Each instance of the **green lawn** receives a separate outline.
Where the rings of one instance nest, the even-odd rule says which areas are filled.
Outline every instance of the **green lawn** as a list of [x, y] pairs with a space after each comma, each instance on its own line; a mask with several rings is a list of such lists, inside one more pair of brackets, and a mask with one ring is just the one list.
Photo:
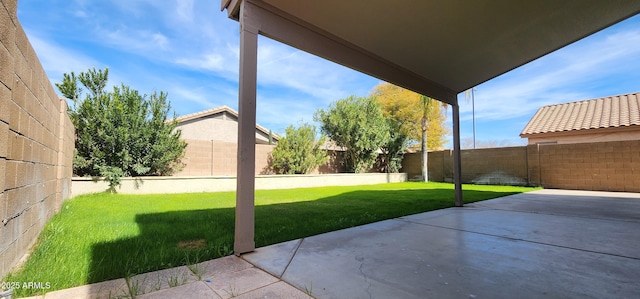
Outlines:
[[[103, 193], [77, 197], [65, 202], [60, 213], [53, 217], [40, 236], [35, 250], [20, 272], [11, 274], [3, 281], [31, 281], [52, 283], [50, 291], [193, 263], [232, 254], [233, 240], [235, 192], [159, 195], [123, 195]], [[255, 242], [258, 247], [396, 217], [453, 206], [453, 185], [441, 183], [420, 183], [408, 182], [388, 184], [344, 187], [332, 187], [260, 191], [256, 191], [256, 219]], [[464, 198], [466, 203], [534, 190], [521, 187], [464, 185]], [[18, 296], [34, 295], [28, 290], [15, 290]]]

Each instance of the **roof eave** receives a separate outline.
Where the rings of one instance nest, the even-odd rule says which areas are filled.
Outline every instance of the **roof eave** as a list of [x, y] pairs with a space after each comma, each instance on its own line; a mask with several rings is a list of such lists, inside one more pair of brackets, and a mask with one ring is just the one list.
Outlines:
[[545, 136], [551, 136], [574, 135], [578, 135], [598, 133], [622, 132], [640, 130], [640, 125], [631, 125], [627, 126], [606, 127], [602, 128], [593, 128], [576, 130], [554, 131], [549, 132], [527, 133], [521, 133], [520, 136], [522, 138], [535, 138]]
[[228, 17], [237, 21], [239, 18], [240, 5], [242, 1], [243, 0], [221, 0], [221, 11], [227, 10]]

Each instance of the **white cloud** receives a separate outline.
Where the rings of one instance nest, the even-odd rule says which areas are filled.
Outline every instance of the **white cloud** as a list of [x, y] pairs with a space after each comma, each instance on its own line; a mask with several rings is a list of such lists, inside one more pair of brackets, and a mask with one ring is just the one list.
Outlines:
[[[601, 88], [595, 88], [607, 81], [626, 76], [634, 76], [640, 80], [637, 70], [640, 66], [640, 34], [640, 30], [636, 27], [631, 29], [605, 35], [598, 35], [591, 37], [546, 56], [481, 85], [477, 87], [475, 102], [475, 111], [476, 119], [497, 120], [515, 118], [533, 114], [537, 109], [544, 105], [567, 102], [605, 96]], [[467, 120], [471, 118], [471, 105], [464, 103], [464, 97], [460, 95], [462, 119]], [[631, 92], [623, 86], [611, 86], [606, 92], [612, 89], [614, 93]]]
[[[29, 40], [35, 51], [42, 65], [46, 67], [47, 75], [55, 81], [62, 78], [62, 73], [68, 73], [72, 71], [78, 72], [85, 71], [91, 67], [95, 67], [99, 68], [103, 65], [90, 57], [76, 51], [71, 50], [53, 42], [42, 39], [34, 34], [29, 34]], [[25, 27], [25, 31], [29, 32], [29, 30]]]
[[151, 44], [155, 45], [161, 48], [162, 49], [166, 49], [169, 42], [167, 37], [159, 33], [152, 33], [151, 36]]
[[98, 30], [98, 34], [103, 42], [119, 50], [131, 52], [137, 54], [149, 56], [149, 54], [159, 52], [162, 50], [167, 50], [169, 44], [169, 40], [163, 33], [144, 30], [137, 30], [125, 27], [114, 30]]
[[173, 87], [169, 92], [172, 98], [176, 98], [181, 100], [184, 100], [196, 103], [201, 106], [206, 107], [211, 107], [202, 110], [210, 109], [214, 107], [215, 105], [214, 101], [211, 98], [210, 94], [204, 93], [198, 90], [183, 88], [185, 87]]
[[368, 94], [371, 88], [377, 83], [377, 79], [372, 78], [337, 64], [264, 38], [260, 40], [258, 56], [258, 83], [263, 86], [277, 86], [297, 90], [312, 98], [319, 99], [327, 103], [354, 94], [363, 96]]
[[267, 96], [258, 95], [257, 104], [257, 122], [279, 134], [284, 134], [286, 127], [290, 125], [297, 126], [300, 121], [308, 123], [313, 123], [313, 114], [318, 109], [318, 105], [309, 100], [306, 100], [293, 97]]
[[178, 58], [174, 63], [185, 66], [191, 69], [218, 72], [232, 72], [231, 68], [229, 67], [231, 63], [229, 63], [230, 57], [225, 58], [220, 53], [211, 53], [202, 54], [199, 58]]
[[79, 9], [75, 10], [74, 10], [72, 14], [76, 17], [79, 18], [87, 18], [88, 16], [87, 12], [83, 10]]
[[194, 1], [192, 0], [175, 0], [175, 2], [177, 6], [176, 11], [176, 15], [180, 21], [185, 22], [193, 22], [194, 18]]

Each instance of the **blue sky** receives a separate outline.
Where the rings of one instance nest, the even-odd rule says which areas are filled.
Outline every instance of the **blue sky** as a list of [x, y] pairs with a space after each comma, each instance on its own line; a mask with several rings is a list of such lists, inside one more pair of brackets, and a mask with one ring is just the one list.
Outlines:
[[[180, 116], [224, 105], [237, 109], [239, 25], [226, 17], [217, 0], [121, 0], [111, 1], [65, 0], [19, 0], [18, 17], [52, 83], [60, 82], [63, 73], [73, 71], [77, 73], [92, 67], [110, 69], [110, 82], [113, 86], [122, 82], [144, 93], [166, 91], [174, 109]], [[476, 138], [479, 142], [496, 141], [505, 144], [522, 144], [519, 133], [540, 106], [640, 91], [640, 15], [629, 19], [476, 87], [475, 98]], [[260, 36], [258, 71], [258, 123], [281, 134], [287, 126], [301, 121], [312, 122], [313, 113], [320, 108], [326, 108], [332, 101], [352, 95], [367, 96], [379, 80], [297, 50]], [[463, 139], [472, 137], [471, 104], [465, 102], [461, 93], [461, 135]]]

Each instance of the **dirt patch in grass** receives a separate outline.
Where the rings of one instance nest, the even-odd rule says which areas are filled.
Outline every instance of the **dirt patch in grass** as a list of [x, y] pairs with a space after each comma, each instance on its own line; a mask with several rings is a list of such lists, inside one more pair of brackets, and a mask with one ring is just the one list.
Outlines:
[[178, 242], [177, 247], [179, 249], [201, 249], [206, 247], [206, 243], [205, 239], [198, 239], [200, 240], [196, 240], [182, 241]]

